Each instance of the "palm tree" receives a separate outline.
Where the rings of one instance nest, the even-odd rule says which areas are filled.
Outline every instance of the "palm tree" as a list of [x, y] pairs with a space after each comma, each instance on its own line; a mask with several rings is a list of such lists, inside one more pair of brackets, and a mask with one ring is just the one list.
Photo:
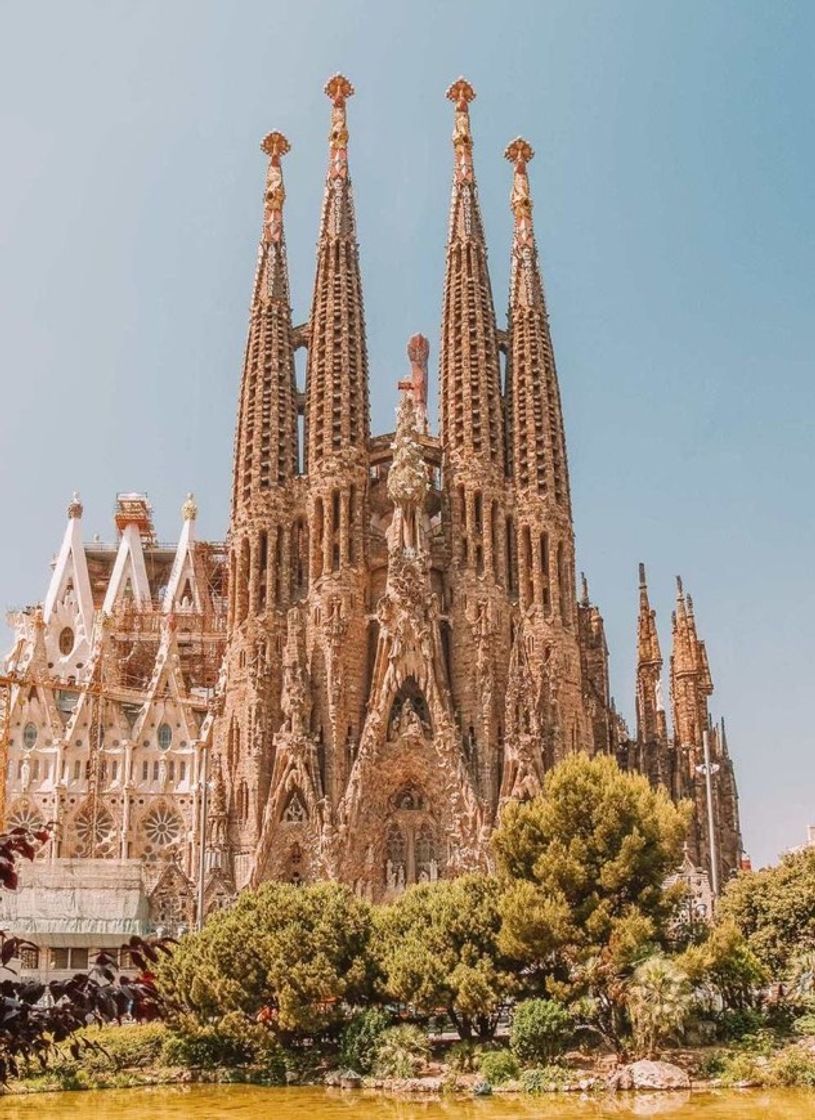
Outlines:
[[659, 1043], [679, 1034], [687, 1018], [691, 1006], [692, 994], [687, 976], [675, 963], [660, 954], [655, 954], [638, 966], [628, 983], [627, 990], [627, 1003], [637, 1050], [646, 1056], [652, 1056]]

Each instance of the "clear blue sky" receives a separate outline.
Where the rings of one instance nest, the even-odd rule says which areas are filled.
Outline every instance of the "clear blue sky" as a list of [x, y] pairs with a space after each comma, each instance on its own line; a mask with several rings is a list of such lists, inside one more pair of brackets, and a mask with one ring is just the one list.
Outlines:
[[357, 85], [349, 116], [371, 363], [373, 428], [390, 430], [406, 338], [417, 329], [429, 336], [436, 361], [450, 169], [451, 110], [443, 90], [461, 72], [475, 84], [475, 154], [498, 312], [505, 307], [511, 223], [504, 144], [522, 132], [539, 153], [530, 169], [567, 425], [578, 553], [607, 622], [615, 694], [629, 719], [632, 707], [637, 561], [646, 560], [667, 661], [674, 574], [680, 571], [694, 596], [716, 683], [713, 712], [726, 714], [738, 769], [746, 845], [760, 863], [802, 838], [815, 816], [815, 769], [812, 702], [815, 659], [813, 469], [815, 6], [810, 3], [524, 2], [308, 2], [12, 2], [0, 3], [0, 377], [0, 472], [3, 484], [0, 602], [13, 606], [42, 598], [72, 488], [84, 496], [86, 531], [111, 538], [115, 491], [148, 490], [162, 539], [175, 536], [184, 492], [198, 494], [203, 533], [225, 534], [235, 404], [261, 210], [264, 164], [257, 142], [273, 126], [287, 132], [287, 231], [296, 319], [307, 318], [328, 125], [324, 80], [339, 68]]

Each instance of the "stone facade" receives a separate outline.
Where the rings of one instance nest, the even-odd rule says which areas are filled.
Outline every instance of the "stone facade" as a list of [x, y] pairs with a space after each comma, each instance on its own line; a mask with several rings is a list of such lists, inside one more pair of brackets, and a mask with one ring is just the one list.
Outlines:
[[[630, 737], [611, 700], [603, 620], [584, 579], [579, 600], [575, 594], [575, 549], [565, 436], [556, 369], [533, 226], [528, 170], [533, 149], [520, 137], [508, 146], [514, 224], [507, 325], [496, 323], [475, 175], [469, 107], [476, 94], [463, 78], [454, 83], [453, 178], [441, 328], [439, 436], [427, 428], [428, 342], [419, 334], [408, 342], [409, 375], [400, 382], [395, 433], [370, 434], [365, 320], [348, 152], [347, 104], [354, 88], [339, 74], [325, 86], [333, 108], [311, 313], [303, 326], [292, 318], [283, 218], [285, 136], [270, 132], [261, 145], [268, 158], [263, 221], [238, 409], [229, 536], [225, 546], [195, 539], [196, 503], [187, 499], [178, 546], [159, 545], [144, 495], [119, 495], [116, 549], [81, 541], [81, 504], [74, 500], [45, 604], [15, 614], [16, 643], [7, 663], [4, 747], [8, 822], [55, 820], [54, 857], [140, 859], [153, 868], [162, 914], [169, 913], [168, 892], [188, 896], [204, 849], [207, 906], [222, 905], [237, 889], [269, 879], [341, 878], [372, 899], [388, 898], [409, 884], [489, 866], [489, 836], [506, 800], [534, 795], [547, 771], [569, 752], [608, 753], [696, 807], [688, 851], [698, 865], [710, 862], [701, 740], [707, 730], [716, 771], [714, 812], [723, 878], [738, 866], [741, 847], [736, 791], [723, 726], [712, 726], [708, 706], [713, 684], [689, 596], [678, 590], [670, 671], [673, 732], [669, 732], [661, 691], [663, 659], [641, 567], [635, 737]], [[305, 389], [296, 384], [295, 351], [307, 350]]]

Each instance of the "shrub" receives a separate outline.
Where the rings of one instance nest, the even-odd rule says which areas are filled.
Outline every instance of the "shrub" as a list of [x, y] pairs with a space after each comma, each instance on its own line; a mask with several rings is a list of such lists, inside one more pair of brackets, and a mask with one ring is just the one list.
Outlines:
[[232, 1068], [246, 1066], [259, 1067], [270, 1081], [281, 1082], [285, 1080], [284, 1052], [266, 1026], [245, 1019], [236, 1013], [230, 1013], [214, 1024], [199, 1025], [190, 1016], [177, 1021], [165, 1039], [162, 1048], [162, 1059], [167, 1065], [191, 1068]]
[[470, 1073], [478, 1070], [484, 1050], [482, 1046], [470, 1040], [464, 1040], [453, 1044], [448, 1051], [446, 1057], [449, 1068], [457, 1073]]
[[764, 1024], [764, 1018], [760, 1012], [754, 1009], [745, 1008], [744, 1010], [724, 1010], [716, 1018], [718, 1033], [723, 1040], [736, 1041], [760, 1031]]
[[539, 1094], [561, 1088], [572, 1083], [574, 1079], [570, 1072], [561, 1066], [553, 1065], [547, 1067], [524, 1070], [520, 1077], [520, 1081], [523, 1091], [533, 1095]]
[[167, 1036], [167, 1029], [162, 1023], [137, 1024], [133, 1023], [99, 1028], [91, 1027], [81, 1032], [81, 1036], [95, 1047], [82, 1054], [81, 1066], [91, 1072], [113, 1072], [124, 1069], [145, 1068], [158, 1064], [161, 1059], [162, 1046]]
[[541, 1060], [547, 1063], [561, 1054], [572, 1032], [571, 1018], [565, 1007], [556, 1000], [544, 999], [532, 999], [520, 1003], [516, 1008], [513, 1019], [510, 1044], [513, 1053], [522, 1062]]
[[770, 1062], [768, 1079], [771, 1084], [786, 1087], [800, 1087], [815, 1088], [815, 1056], [799, 1044], [785, 1048], [774, 1055]]
[[793, 1020], [792, 1029], [796, 1034], [804, 1036], [815, 1036], [815, 1012], [809, 1012]]
[[479, 1069], [482, 1076], [490, 1085], [500, 1085], [518, 1077], [519, 1071], [519, 1064], [513, 1053], [508, 1050], [487, 1051], [481, 1058]]
[[386, 1077], [405, 1078], [414, 1076], [419, 1072], [429, 1056], [430, 1049], [427, 1037], [417, 1026], [405, 1024], [388, 1028], [380, 1035], [373, 1071], [379, 1076]]
[[343, 1067], [362, 1074], [370, 1073], [374, 1066], [382, 1034], [389, 1028], [391, 1019], [383, 1009], [369, 1008], [353, 1016], [343, 1030], [340, 1045], [340, 1059]]

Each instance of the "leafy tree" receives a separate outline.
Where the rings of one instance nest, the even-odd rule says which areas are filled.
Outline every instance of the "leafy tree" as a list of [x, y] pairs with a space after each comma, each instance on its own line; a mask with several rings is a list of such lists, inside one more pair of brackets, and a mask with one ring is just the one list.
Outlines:
[[635, 1043], [640, 1053], [652, 1057], [659, 1044], [677, 1035], [682, 1029], [690, 1012], [692, 995], [688, 978], [675, 961], [671, 960], [660, 954], [655, 954], [643, 962], [637, 967], [627, 985], [627, 1002], [633, 1029]]
[[514, 962], [499, 950], [501, 887], [495, 878], [471, 874], [454, 880], [414, 886], [390, 906], [382, 907], [377, 914], [376, 950], [382, 972], [385, 992], [394, 999], [408, 1004], [422, 1014], [430, 1014], [444, 1008], [462, 1038], [493, 1036], [499, 1010], [515, 987]]
[[[116, 960], [108, 953], [99, 953], [90, 971], [77, 973], [65, 980], [53, 980], [46, 984], [36, 980], [23, 980], [11, 969], [11, 962], [19, 958], [22, 950], [34, 947], [24, 939], [8, 936], [0, 930], [0, 968], [7, 974], [0, 985], [0, 1083], [16, 1075], [33, 1062], [43, 1069], [62, 1054], [59, 1044], [69, 1041], [69, 1049], [75, 1059], [84, 1051], [96, 1049], [97, 1045], [83, 1028], [91, 1023], [101, 1024], [119, 1021], [126, 1014], [140, 1022], [158, 1018], [164, 1009], [149, 968], [157, 962], [160, 953], [169, 953], [169, 942], [164, 940], [148, 942], [134, 936], [127, 947], [141, 974], [134, 978], [120, 974]], [[18, 884], [17, 864], [21, 858], [33, 860], [40, 845], [50, 839], [49, 829], [32, 832], [17, 827], [7, 834], [0, 834], [0, 889], [15, 890]]]
[[634, 967], [663, 943], [682, 888], [665, 889], [665, 880], [679, 862], [689, 814], [688, 806], [675, 806], [663, 790], [654, 790], [643, 776], [623, 773], [611, 757], [579, 754], [566, 759], [547, 775], [541, 794], [530, 802], [509, 804], [492, 840], [498, 867], [505, 889], [501, 908], [503, 919], [499, 947], [523, 962], [528, 987], [565, 1001], [580, 1000], [581, 1027], [597, 1031], [610, 1043], [619, 1046], [628, 1026], [625, 984]]
[[750, 948], [775, 977], [787, 976], [795, 957], [805, 952], [815, 951], [815, 849], [810, 848], [800, 852], [787, 854], [777, 866], [739, 875], [728, 884], [718, 906], [718, 917], [733, 921], [747, 938]]
[[363, 1005], [372, 993], [374, 974], [369, 945], [372, 924], [370, 907], [344, 886], [327, 882], [304, 887], [270, 881], [255, 891], [244, 891], [233, 907], [212, 916], [202, 931], [187, 936], [159, 971], [159, 984], [181, 1011], [191, 1014], [200, 1024], [215, 1023], [228, 1012], [240, 1012], [246, 1017], [264, 1022], [284, 1040], [305, 1036], [313, 1037], [340, 1028], [348, 1006]]
[[713, 1004], [717, 995], [726, 1009], [742, 1011], [754, 1005], [757, 991], [768, 979], [768, 973], [734, 922], [725, 920], [714, 926], [701, 944], [690, 946], [678, 959], [678, 964], [709, 1005]]
[[572, 1031], [572, 1020], [566, 1008], [558, 1001], [545, 999], [533, 999], [522, 1002], [516, 1007], [513, 1018], [510, 1042], [511, 1049], [518, 1059], [525, 1062], [543, 1061], [548, 1064], [561, 1053]]
[[688, 819], [687, 807], [677, 808], [663, 790], [654, 790], [644, 777], [621, 772], [611, 757], [578, 755], [567, 758], [546, 776], [542, 793], [530, 802], [509, 804], [492, 841], [499, 869], [508, 885], [503, 909], [505, 924], [503, 943], [511, 952], [523, 954], [531, 964], [543, 965], [565, 945], [590, 947], [608, 944], [618, 921], [637, 914], [652, 922], [655, 934], [662, 934], [677, 899], [663, 888], [666, 877], [677, 865]]

